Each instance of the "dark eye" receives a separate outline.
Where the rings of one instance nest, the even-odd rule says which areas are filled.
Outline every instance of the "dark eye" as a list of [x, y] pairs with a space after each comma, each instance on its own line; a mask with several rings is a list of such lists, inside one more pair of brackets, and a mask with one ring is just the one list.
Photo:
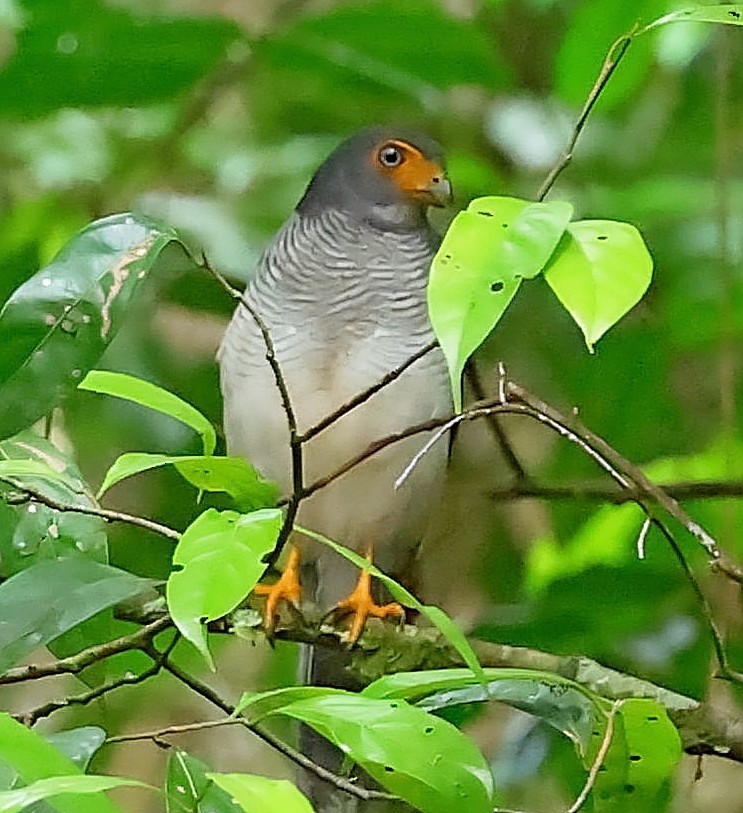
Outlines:
[[389, 144], [381, 148], [378, 155], [380, 162], [383, 166], [393, 168], [399, 166], [403, 161], [403, 156], [399, 148], [393, 145]]

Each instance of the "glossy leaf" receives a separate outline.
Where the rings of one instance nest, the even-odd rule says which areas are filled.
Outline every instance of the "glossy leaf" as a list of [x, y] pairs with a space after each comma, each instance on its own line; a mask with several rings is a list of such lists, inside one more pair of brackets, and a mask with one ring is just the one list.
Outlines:
[[603, 707], [597, 706], [597, 699], [579, 685], [565, 678], [549, 673], [525, 669], [485, 668], [487, 683], [482, 685], [467, 669], [447, 669], [417, 672], [399, 673], [382, 677], [365, 688], [362, 693], [366, 696], [380, 698], [398, 697], [416, 702], [420, 707], [432, 712], [458, 705], [485, 702], [492, 700], [502, 702], [538, 717], [567, 736], [576, 746], [581, 755], [586, 753], [594, 728], [603, 715]]
[[564, 238], [544, 272], [545, 278], [557, 297], [579, 326], [584, 336], [589, 349], [640, 300], [651, 282], [653, 262], [641, 235], [636, 228], [627, 223], [596, 220], [571, 223]]
[[411, 593], [393, 579], [378, 569], [365, 558], [353, 551], [316, 532], [294, 525], [295, 530], [329, 547], [361, 570], [368, 571], [385, 585], [395, 599], [404, 606], [417, 611], [423, 615], [436, 627], [459, 654], [478, 679], [484, 682], [485, 676], [476, 654], [461, 630], [443, 610], [433, 605], [424, 605]]
[[[0, 713], [0, 759], [9, 765], [27, 785], [40, 781], [58, 777], [79, 779], [84, 778], [82, 771], [70, 760], [38, 734], [15, 720], [8, 713]], [[104, 795], [99, 787], [98, 792], [59, 796], [54, 802], [54, 807], [61, 813], [117, 813], [120, 809]]]
[[102, 610], [137, 595], [154, 583], [150, 580], [138, 577], [125, 571], [95, 562], [81, 555], [71, 555], [66, 557], [42, 562], [14, 575], [0, 585], [0, 616], [3, 620], [0, 630], [0, 670], [13, 665], [35, 649], [46, 644]]
[[175, 624], [184, 636], [199, 649], [209, 664], [214, 667], [207, 643], [204, 623], [221, 617], [237, 606], [252, 590], [266, 569], [262, 557], [274, 547], [284, 517], [279, 509], [264, 509], [241, 515], [236, 512], [207, 509], [184, 532], [174, 552], [173, 559], [174, 570], [168, 579], [166, 594], [169, 611]]
[[84, 726], [44, 735], [46, 740], [69, 759], [82, 771], [86, 771], [92, 758], [104, 742], [106, 738], [106, 731], [98, 726]]
[[[16, 290], [0, 311], [0, 437], [7, 437], [25, 428], [47, 413], [75, 389], [84, 375], [96, 362], [116, 334], [125, 316], [151, 273], [161, 273], [165, 266], [163, 250], [177, 239], [174, 232], [131, 214], [110, 216], [90, 224], [62, 249], [52, 263], [39, 271]], [[182, 255], [179, 264], [186, 265]]]
[[94, 794], [120, 787], [138, 787], [145, 788], [149, 786], [137, 780], [120, 777], [89, 775], [77, 775], [75, 776], [59, 776], [41, 779], [23, 787], [12, 790], [0, 791], [0, 813], [19, 813], [30, 805], [46, 799], [55, 799], [55, 806], [59, 807], [56, 803], [59, 796], [74, 797], [75, 804], [79, 804], [80, 795]]
[[208, 775], [210, 767], [185, 751], [173, 749], [168, 759], [165, 792], [167, 813], [235, 813], [235, 805], [230, 795], [216, 785]]
[[202, 439], [204, 455], [212, 455], [216, 446], [216, 433], [210, 421], [194, 407], [174, 394], [148, 381], [123, 373], [100, 370], [92, 370], [79, 385], [79, 389], [110, 395], [131, 401], [169, 416], [187, 425], [199, 434]]
[[[450, 724], [400, 700], [381, 700], [338, 690], [327, 690], [322, 694], [295, 700], [297, 688], [282, 690], [287, 703], [280, 707], [275, 702], [278, 692], [271, 692], [273, 703], [270, 713], [291, 717], [307, 724], [331, 742], [387, 789], [424, 813], [447, 813], [463, 808], [472, 813], [489, 813], [493, 803], [493, 780], [486, 762], [471, 740]], [[249, 701], [243, 708], [243, 714], [254, 722]], [[258, 694], [251, 702], [257, 706], [262, 700]]]
[[534, 203], [509, 197], [487, 197], [473, 200], [465, 211], [459, 213], [450, 226], [433, 261], [428, 289], [428, 305], [432, 326], [447, 359], [456, 408], [461, 409], [461, 374], [466, 361], [493, 329], [510, 303], [522, 280], [539, 274], [558, 244], [572, 215], [572, 206], [564, 202]]
[[313, 813], [313, 809], [309, 802], [293, 783], [286, 780], [271, 779], [260, 775], [209, 773], [208, 777], [231, 797], [238, 806], [247, 813], [297, 813]]
[[263, 479], [253, 467], [242, 458], [215, 456], [180, 456], [144, 453], [126, 453], [117, 459], [106, 474], [98, 496], [123, 479], [160, 466], [173, 465], [186, 480], [201, 490], [211, 492], [227, 492], [242, 511], [248, 511], [274, 505], [278, 497], [278, 489], [274, 484]]
[[652, 22], [638, 33], [644, 33], [660, 26], [676, 22], [688, 22], [726, 24], [739, 26], [743, 25], [743, 4], [734, 4], [699, 5], [672, 12]]

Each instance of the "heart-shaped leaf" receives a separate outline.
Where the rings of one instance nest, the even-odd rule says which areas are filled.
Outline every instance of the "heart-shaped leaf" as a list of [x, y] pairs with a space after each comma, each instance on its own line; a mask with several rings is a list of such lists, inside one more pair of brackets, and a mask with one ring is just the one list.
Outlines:
[[640, 300], [651, 282], [653, 261], [638, 230], [630, 224], [616, 221], [591, 220], [573, 223], [569, 225], [566, 233], [544, 272], [544, 277], [559, 300], [580, 327], [589, 349]]

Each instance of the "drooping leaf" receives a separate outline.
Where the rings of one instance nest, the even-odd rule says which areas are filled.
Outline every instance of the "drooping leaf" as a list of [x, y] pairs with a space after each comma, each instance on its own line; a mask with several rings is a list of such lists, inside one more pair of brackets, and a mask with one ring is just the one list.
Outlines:
[[[60, 808], [58, 797], [63, 796], [65, 806], [68, 801], [78, 805], [81, 796], [96, 794], [119, 787], [137, 787], [146, 788], [150, 786], [137, 780], [120, 777], [91, 775], [72, 775], [68, 776], [57, 776], [38, 780], [26, 786], [12, 790], [0, 791], [0, 813], [18, 813], [41, 800], [54, 799], [55, 807]], [[92, 809], [101, 811], [104, 809], [99, 805]], [[74, 809], [67, 806], [68, 810]]]
[[[151, 274], [162, 275], [176, 257], [163, 251], [171, 244], [178, 244], [175, 232], [133, 215], [122, 213], [91, 223], [62, 249], [51, 264], [42, 269], [17, 289], [0, 311], [0, 437], [7, 437], [25, 428], [47, 413], [75, 389], [86, 372], [91, 369], [116, 334], [124, 317]], [[181, 268], [189, 263], [180, 249], [173, 248]]]
[[[38, 734], [15, 720], [8, 713], [0, 713], [0, 759], [9, 765], [26, 785], [56, 777], [80, 779], [84, 777], [81, 769]], [[63, 795], [55, 799], [54, 806], [61, 813], [120, 813], [120, 809], [101, 792], [102, 788], [98, 788], [90, 794], [82, 790], [72, 795]]]
[[240, 806], [245, 813], [253, 813], [257, 811], [264, 813], [313, 813], [313, 809], [309, 802], [293, 783], [286, 780], [277, 780], [258, 775], [210, 773], [206, 776], [227, 793], [236, 804]]
[[274, 505], [278, 497], [278, 489], [274, 484], [263, 479], [251, 465], [241, 458], [216, 456], [179, 456], [143, 453], [126, 453], [117, 459], [106, 474], [98, 496], [123, 479], [160, 466], [173, 465], [182, 476], [200, 490], [212, 492], [227, 492], [241, 510], [246, 511]]
[[0, 616], [3, 620], [0, 630], [0, 669], [8, 668], [37, 648], [46, 644], [102, 610], [134, 596], [151, 586], [152, 580], [141, 578], [125, 571], [95, 562], [82, 555], [71, 555], [66, 557], [42, 562], [14, 575], [0, 585]]
[[353, 551], [320, 534], [295, 524], [295, 530], [327, 546], [362, 570], [368, 571], [385, 585], [395, 599], [404, 606], [416, 610], [426, 617], [442, 634], [460, 655], [465, 663], [481, 682], [485, 682], [485, 675], [476, 654], [462, 631], [443, 610], [434, 605], [424, 605], [416, 597], [397, 582], [377, 568], [366, 559]]
[[194, 407], [174, 394], [148, 381], [123, 373], [92, 369], [79, 385], [80, 389], [106, 394], [125, 399], [167, 415], [183, 423], [196, 431], [202, 438], [204, 455], [212, 455], [216, 446], [216, 433], [210, 421]]
[[235, 805], [230, 795], [215, 784], [208, 774], [210, 767], [187, 752], [173, 749], [168, 759], [165, 789], [167, 813], [234, 813]]
[[166, 594], [169, 611], [175, 624], [184, 636], [199, 649], [209, 664], [214, 667], [207, 643], [204, 622], [221, 617], [237, 606], [255, 586], [267, 567], [261, 558], [273, 548], [282, 524], [282, 512], [278, 509], [263, 509], [246, 514], [208, 509], [197, 518], [184, 532], [174, 552], [173, 559], [174, 570], [168, 579]]
[[488, 197], [475, 200], [453, 220], [433, 261], [428, 289], [428, 305], [432, 326], [447, 359], [456, 408], [461, 409], [461, 375], [465, 362], [493, 329], [505, 311], [524, 278], [532, 278], [541, 272], [563, 235], [572, 213], [572, 206], [564, 202], [534, 203], [509, 197]]
[[576, 746], [580, 754], [585, 755], [593, 730], [603, 715], [603, 707], [598, 707], [596, 698], [578, 684], [554, 674], [527, 669], [485, 668], [487, 683], [482, 685], [467, 669], [448, 669], [402, 673], [384, 676], [366, 687], [362, 693], [366, 696], [381, 698], [399, 697], [412, 701], [429, 712], [457, 705], [486, 702], [492, 700], [502, 702], [538, 717], [567, 736]]
[[589, 349], [640, 300], [651, 282], [653, 265], [652, 258], [638, 230], [630, 224], [621, 222], [596, 220], [572, 223], [544, 272], [544, 277], [557, 297], [579, 326]]
[[[484, 813], [492, 809], [494, 788], [491, 774], [484, 759], [471, 740], [450, 724], [400, 700], [382, 700], [333, 689], [307, 696], [300, 693], [307, 687], [294, 687], [271, 693], [270, 713], [291, 717], [309, 725], [360, 766], [385, 788], [425, 813], [446, 813], [459, 809]], [[260, 709], [261, 694], [243, 705], [243, 714], [252, 721], [251, 704]], [[281, 691], [286, 702], [283, 706], [276, 703]]]

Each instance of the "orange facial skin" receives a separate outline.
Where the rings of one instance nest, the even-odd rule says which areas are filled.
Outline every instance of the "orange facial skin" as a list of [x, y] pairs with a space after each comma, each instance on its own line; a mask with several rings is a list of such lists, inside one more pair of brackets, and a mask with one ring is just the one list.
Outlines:
[[[375, 169], [390, 178], [405, 196], [427, 205], [444, 206], [451, 199], [451, 188], [444, 169], [440, 164], [427, 158], [417, 147], [405, 141], [393, 139], [386, 141], [375, 147], [371, 156]], [[389, 160], [397, 156], [397, 161]]]

